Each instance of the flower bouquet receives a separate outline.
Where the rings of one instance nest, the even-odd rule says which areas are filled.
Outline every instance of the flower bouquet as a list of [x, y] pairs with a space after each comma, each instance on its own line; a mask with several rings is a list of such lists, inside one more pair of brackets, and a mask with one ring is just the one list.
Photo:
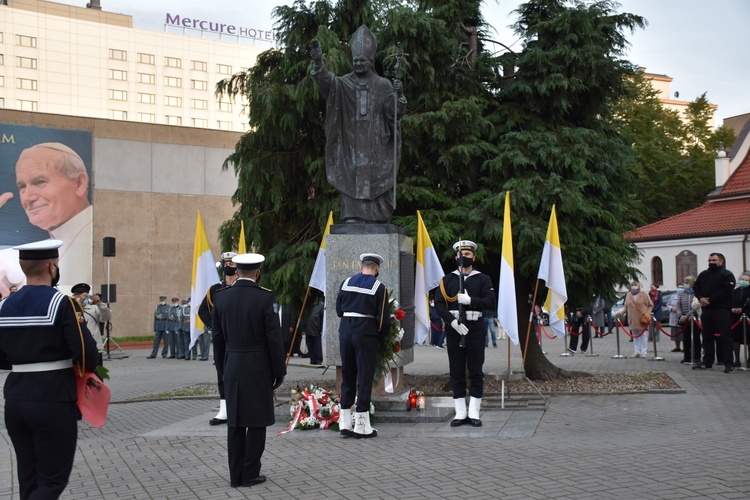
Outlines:
[[391, 371], [391, 363], [395, 363], [395, 357], [401, 357], [397, 354], [401, 349], [401, 341], [404, 335], [404, 331], [401, 325], [401, 321], [405, 316], [405, 311], [399, 307], [398, 301], [389, 293], [389, 304], [391, 320], [390, 329], [381, 343], [380, 341], [376, 369], [375, 380], [378, 381]]
[[340, 406], [338, 398], [332, 392], [320, 387], [312, 385], [298, 392], [298, 396], [290, 402], [290, 409], [291, 421], [287, 429], [279, 433], [284, 433], [296, 429], [307, 430], [320, 428], [338, 430], [338, 422], [340, 410]]

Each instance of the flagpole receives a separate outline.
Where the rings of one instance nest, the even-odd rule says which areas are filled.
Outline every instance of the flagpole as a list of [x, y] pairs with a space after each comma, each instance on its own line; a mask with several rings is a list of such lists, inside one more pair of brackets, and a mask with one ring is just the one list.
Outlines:
[[[531, 322], [531, 315], [528, 322], [527, 332], [527, 336], [525, 342], [523, 353], [522, 365], [525, 371], [525, 361], [527, 353], [531, 327], [532, 321]], [[541, 279], [537, 278], [531, 306], [533, 311], [534, 306], [536, 302], [536, 299], [540, 280]]]
[[286, 355], [285, 365], [288, 366], [292, 351], [297, 337], [298, 331], [302, 316], [306, 306], [306, 302], [309, 296], [310, 286], [308, 285], [301, 309], [296, 323], [293, 336], [287, 356]]

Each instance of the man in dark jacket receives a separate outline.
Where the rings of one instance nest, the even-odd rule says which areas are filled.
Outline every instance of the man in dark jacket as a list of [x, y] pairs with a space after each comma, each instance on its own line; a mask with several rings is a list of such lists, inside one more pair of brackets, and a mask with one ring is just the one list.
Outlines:
[[88, 331], [84, 317], [79, 305], [53, 288], [59, 279], [58, 249], [63, 243], [59, 240], [47, 240], [17, 247], [21, 267], [27, 278], [27, 285], [0, 303], [0, 369], [13, 370], [8, 376], [4, 387], [5, 407], [5, 424], [16, 454], [20, 498], [59, 498], [67, 485], [74, 461], [77, 439], [77, 422], [81, 417], [77, 404], [76, 381], [72, 367], [74, 362], [80, 363], [84, 357], [87, 370], [92, 370], [96, 366], [98, 358], [96, 343]]
[[316, 295], [315, 301], [309, 318], [305, 332], [306, 341], [310, 358], [310, 364], [319, 365], [323, 363], [322, 342], [322, 338], [325, 308], [325, 302], [315, 291]]
[[722, 361], [725, 365], [724, 373], [731, 373], [735, 370], [732, 365], [731, 310], [731, 300], [732, 292], [735, 286], [735, 276], [725, 268], [725, 257], [719, 253], [711, 253], [708, 260], [709, 264], [708, 270], [701, 272], [696, 281], [694, 288], [695, 297], [699, 299], [702, 309], [701, 320], [703, 328], [703, 341], [704, 357], [703, 364], [695, 366], [692, 369], [707, 369], [712, 367], [715, 355], [714, 338], [714, 333], [720, 333], [723, 354]]
[[250, 486], [264, 482], [267, 478], [260, 474], [262, 455], [265, 447], [266, 427], [275, 424], [273, 391], [280, 386], [286, 374], [285, 358], [278, 317], [274, 311], [275, 293], [257, 284], [260, 274], [260, 264], [265, 260], [261, 254], [241, 254], [232, 259], [237, 265], [238, 278], [233, 286], [219, 290], [215, 295], [212, 318], [214, 338], [225, 344], [226, 352], [223, 362], [224, 384], [226, 399], [228, 434], [228, 454], [230, 481], [232, 487]]

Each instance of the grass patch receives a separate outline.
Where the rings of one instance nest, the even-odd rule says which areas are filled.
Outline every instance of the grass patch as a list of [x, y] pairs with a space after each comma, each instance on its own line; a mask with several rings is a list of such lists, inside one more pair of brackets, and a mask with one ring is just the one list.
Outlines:
[[217, 384], [205, 383], [178, 388], [168, 391], [143, 396], [138, 398], [140, 400], [152, 400], [167, 399], [179, 397], [185, 397], [208, 396], [218, 395], [218, 389]]

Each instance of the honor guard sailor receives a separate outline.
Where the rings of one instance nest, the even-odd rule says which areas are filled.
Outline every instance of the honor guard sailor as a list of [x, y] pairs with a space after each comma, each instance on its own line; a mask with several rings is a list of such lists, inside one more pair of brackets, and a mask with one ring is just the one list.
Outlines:
[[82, 347], [85, 346], [85, 366], [96, 367], [98, 354], [96, 344], [88, 330], [80, 307], [74, 309], [73, 300], [53, 288], [58, 282], [60, 277], [58, 248], [63, 244], [61, 240], [47, 240], [14, 247], [19, 253], [20, 264], [28, 284], [0, 303], [0, 368], [13, 370], [8, 376], [4, 387], [5, 407], [5, 425], [16, 453], [20, 498], [58, 498], [67, 485], [73, 464], [77, 440], [77, 422], [81, 417], [78, 407], [73, 363], [82, 361]]
[[279, 320], [273, 306], [276, 299], [274, 292], [257, 285], [261, 270], [260, 265], [265, 260], [262, 255], [249, 253], [236, 256], [232, 260], [236, 264], [238, 277], [233, 286], [221, 289], [214, 294], [212, 319], [214, 339], [226, 346], [224, 358], [217, 360], [217, 365], [223, 362], [223, 372], [228, 431], [228, 457], [231, 487], [250, 486], [264, 482], [267, 478], [260, 474], [262, 455], [265, 447], [266, 427], [275, 424], [273, 391], [280, 386], [286, 374], [285, 357]]
[[[493, 286], [488, 276], [474, 269], [476, 244], [468, 240], [461, 240], [452, 245], [456, 255], [457, 269], [443, 278], [440, 283], [440, 292], [435, 295], [435, 308], [445, 323], [446, 338], [449, 361], [449, 369], [456, 415], [450, 426], [455, 427], [469, 423], [476, 428], [482, 425], [479, 413], [483, 391], [483, 375], [485, 328], [481, 311], [487, 309], [496, 309], [497, 302]], [[466, 395], [466, 369], [469, 373], [469, 392], [470, 398], [467, 418]], [[465, 347], [460, 346], [461, 336], [465, 336]], [[461, 307], [465, 313], [465, 320], [459, 312]]]
[[[367, 253], [360, 255], [360, 273], [346, 279], [341, 285], [336, 302], [336, 311], [341, 320], [339, 330], [340, 351], [342, 364], [341, 406], [339, 421], [340, 432], [343, 437], [369, 438], [377, 436], [377, 431], [371, 427], [369, 414], [372, 388], [376, 367], [379, 343], [386, 335], [390, 329], [390, 314], [387, 288], [377, 279], [383, 258], [376, 254]], [[351, 408], [355, 401], [356, 396], [355, 426], [352, 430]]]
[[[214, 304], [213, 300], [216, 292], [221, 289], [232, 286], [237, 278], [237, 266], [232, 260], [237, 254], [233, 252], [225, 252], [221, 254], [224, 278], [222, 282], [217, 283], [211, 286], [200, 304], [197, 314], [204, 324], [206, 330], [212, 330], [212, 316]], [[220, 397], [220, 409], [216, 416], [209, 421], [209, 425], [218, 425], [227, 423], [226, 406], [226, 402], [224, 389], [223, 362], [225, 351], [225, 346], [221, 340], [217, 340], [212, 332], [214, 347], [214, 362], [217, 374], [218, 385], [218, 389]], [[206, 344], [205, 349], [206, 357], [209, 348]]]

